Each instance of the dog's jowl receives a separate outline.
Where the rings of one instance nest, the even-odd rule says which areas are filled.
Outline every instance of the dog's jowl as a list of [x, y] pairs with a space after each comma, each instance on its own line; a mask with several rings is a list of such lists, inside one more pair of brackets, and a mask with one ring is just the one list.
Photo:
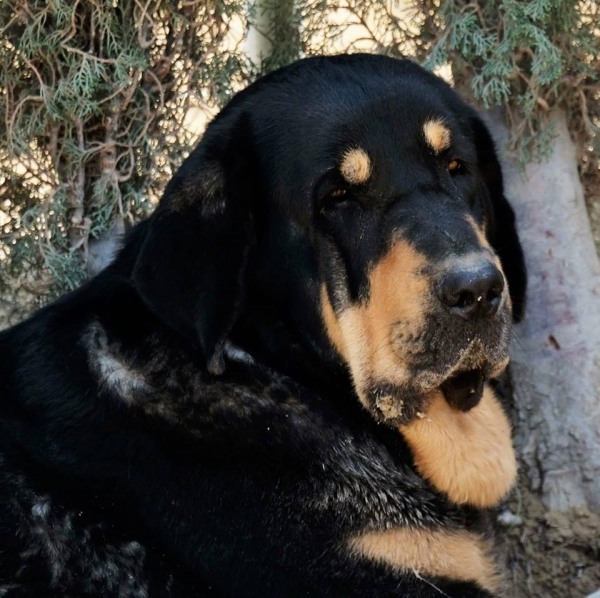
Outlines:
[[199, 145], [174, 176], [154, 214], [129, 232], [114, 262], [91, 281], [0, 336], [0, 596], [344, 597], [491, 597], [505, 593], [491, 510], [511, 491], [516, 470], [508, 420], [489, 383], [506, 369], [511, 326], [523, 316], [525, 272], [513, 214], [503, 192], [502, 176], [491, 138], [480, 118], [445, 83], [412, 63], [378, 56], [356, 55], [306, 59], [263, 78], [236, 96], [211, 123]]

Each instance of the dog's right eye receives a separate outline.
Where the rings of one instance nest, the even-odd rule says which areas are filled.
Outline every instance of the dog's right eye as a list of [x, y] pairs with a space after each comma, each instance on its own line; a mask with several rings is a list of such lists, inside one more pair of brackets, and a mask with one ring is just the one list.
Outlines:
[[451, 176], [454, 176], [466, 173], [467, 170], [465, 166], [461, 161], [457, 159], [453, 159], [448, 163], [447, 168]]
[[322, 213], [334, 211], [338, 208], [348, 206], [353, 203], [356, 198], [352, 189], [348, 186], [338, 177], [334, 177], [329, 175], [319, 182], [315, 190], [315, 199], [317, 210]]

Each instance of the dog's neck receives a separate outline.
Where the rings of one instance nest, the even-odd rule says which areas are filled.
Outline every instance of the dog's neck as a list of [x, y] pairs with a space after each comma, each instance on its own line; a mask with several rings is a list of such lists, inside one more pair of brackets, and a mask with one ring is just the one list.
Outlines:
[[270, 306], [261, 307], [260, 303], [249, 304], [231, 333], [232, 342], [257, 360], [295, 379], [299, 382], [318, 390], [354, 395], [352, 383], [347, 369], [336, 354], [316, 321], [305, 321], [300, 324], [306, 327], [302, 330], [297, 329], [300, 323], [292, 321], [276, 311]]

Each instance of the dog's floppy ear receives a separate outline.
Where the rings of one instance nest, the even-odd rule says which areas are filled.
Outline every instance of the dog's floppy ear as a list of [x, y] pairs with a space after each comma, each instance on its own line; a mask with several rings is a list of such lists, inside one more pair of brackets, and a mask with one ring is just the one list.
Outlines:
[[252, 207], [255, 186], [251, 178], [251, 147], [244, 123], [237, 119], [231, 127], [216, 120], [209, 128], [202, 141], [171, 180], [157, 209], [150, 219], [149, 228], [134, 266], [133, 280], [138, 293], [153, 312], [203, 353], [209, 371], [215, 375], [224, 371], [223, 351], [226, 338], [238, 314], [243, 297], [243, 282], [247, 260], [253, 242]]
[[478, 166], [488, 190], [492, 205], [492, 212], [488, 230], [489, 241], [500, 258], [504, 272], [507, 278], [513, 307], [513, 317], [516, 322], [521, 321], [525, 312], [527, 277], [523, 252], [516, 226], [514, 212], [504, 194], [503, 176], [493, 140], [487, 128], [478, 115], [470, 119], [476, 142], [478, 159]]

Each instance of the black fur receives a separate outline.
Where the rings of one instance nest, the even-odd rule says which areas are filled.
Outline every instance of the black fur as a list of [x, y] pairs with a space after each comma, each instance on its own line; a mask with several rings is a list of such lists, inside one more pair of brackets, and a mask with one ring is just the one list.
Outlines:
[[[322, 284], [334, 285], [335, 270], [324, 271], [327, 258], [341, 265], [353, 301], [364, 299], [368, 269], [386, 251], [386, 235], [366, 221], [355, 231], [352, 217], [327, 204], [331, 187], [341, 184], [331, 166], [340, 144], [363, 144], [379, 138], [379, 147], [370, 146], [378, 188], [352, 190], [380, 202], [380, 213], [390, 211], [385, 198], [407, 196], [419, 185], [420, 170], [403, 171], [403, 156], [427, 165], [431, 159], [414, 142], [417, 105], [439, 110], [461, 129], [475, 182], [459, 194], [475, 219], [493, 218], [490, 240], [502, 259], [517, 317], [523, 312], [525, 281], [522, 255], [492, 142], [480, 119], [445, 84], [410, 62], [361, 55], [308, 59], [267, 76], [236, 96], [208, 128], [203, 140], [175, 175], [154, 215], [131, 231], [114, 263], [88, 283], [0, 336], [0, 596], [207, 596], [226, 597], [337, 596], [484, 597], [490, 595], [475, 584], [394, 571], [350, 554], [344, 543], [352, 534], [404, 525], [420, 529], [465, 529], [491, 535], [490, 513], [453, 505], [418, 475], [403, 437], [391, 427], [379, 425], [358, 401], [346, 369], [326, 337], [317, 302]], [[409, 221], [414, 240], [435, 256], [436, 244], [419, 238], [419, 219]], [[383, 166], [389, 153], [397, 152], [397, 174]], [[399, 146], [390, 134], [404, 130], [411, 144]]]

